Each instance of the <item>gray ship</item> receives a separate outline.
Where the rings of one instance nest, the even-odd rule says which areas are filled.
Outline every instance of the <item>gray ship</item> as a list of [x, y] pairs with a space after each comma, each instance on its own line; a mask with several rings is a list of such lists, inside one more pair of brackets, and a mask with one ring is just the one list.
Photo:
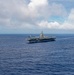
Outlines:
[[29, 43], [35, 43], [46, 42], [55, 41], [56, 38], [54, 37], [50, 37], [44, 36], [43, 32], [42, 32], [39, 37], [31, 37], [31, 36], [27, 39]]

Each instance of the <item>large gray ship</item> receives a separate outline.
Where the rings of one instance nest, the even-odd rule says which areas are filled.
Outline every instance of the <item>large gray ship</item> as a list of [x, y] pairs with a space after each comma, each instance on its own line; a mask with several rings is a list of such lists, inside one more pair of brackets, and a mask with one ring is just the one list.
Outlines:
[[43, 32], [42, 32], [39, 37], [31, 37], [31, 36], [27, 39], [28, 41], [28, 43], [35, 43], [46, 42], [55, 41], [56, 38], [54, 37], [50, 37], [44, 36]]

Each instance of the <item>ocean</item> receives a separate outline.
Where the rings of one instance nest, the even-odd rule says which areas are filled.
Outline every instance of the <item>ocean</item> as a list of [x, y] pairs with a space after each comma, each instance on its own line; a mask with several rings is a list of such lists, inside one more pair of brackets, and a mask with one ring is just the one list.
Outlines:
[[[54, 35], [50, 34], [53, 36], [56, 36], [56, 41], [51, 42], [39, 43], [28, 44], [26, 39], [30, 35], [28, 34], [1, 34], [0, 37], [0, 75], [74, 75], [74, 35], [72, 34], [52, 34]], [[49, 36], [51, 35], [46, 34]]]

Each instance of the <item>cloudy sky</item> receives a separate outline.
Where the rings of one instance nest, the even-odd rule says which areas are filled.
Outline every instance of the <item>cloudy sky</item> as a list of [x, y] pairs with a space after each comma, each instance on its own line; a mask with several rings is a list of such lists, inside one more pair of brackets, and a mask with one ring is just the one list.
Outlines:
[[26, 33], [41, 33], [39, 32], [44, 31], [46, 33], [60, 33], [58, 34], [65, 33], [74, 33], [74, 0], [0, 0], [0, 34], [11, 34], [12, 32], [12, 34], [16, 33], [14, 34], [19, 33], [17, 34], [23, 33], [21, 34]]

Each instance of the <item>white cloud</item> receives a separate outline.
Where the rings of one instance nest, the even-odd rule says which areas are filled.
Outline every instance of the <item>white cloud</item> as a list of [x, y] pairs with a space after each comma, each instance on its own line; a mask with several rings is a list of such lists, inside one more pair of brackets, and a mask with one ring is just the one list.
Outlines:
[[61, 4], [51, 3], [53, 4], [49, 7], [51, 7], [50, 11], [52, 14], [53, 15], [59, 16], [63, 16], [63, 17], [67, 15], [67, 13], [65, 7]]
[[[47, 11], [48, 5], [48, 0], [31, 0], [31, 1], [28, 5], [28, 7], [30, 11], [31, 14], [29, 14], [35, 17], [41, 17], [41, 16], [45, 17], [46, 13], [48, 10]], [[46, 11], [45, 12], [45, 10], [46, 10]]]
[[66, 20], [63, 24], [63, 27], [61, 28], [68, 29], [72, 29], [73, 31], [74, 27], [74, 9], [71, 9], [71, 11], [68, 17], [67, 22]]
[[48, 4], [48, 1], [46, 0], [31, 0], [31, 3], [30, 1], [29, 6], [34, 7], [46, 5]]
[[61, 29], [69, 30], [74, 29], [74, 25], [72, 25], [72, 24], [68, 22], [63, 22], [65, 23], [61, 24], [55, 21], [56, 22], [52, 22], [42, 21], [39, 23], [38, 22], [38, 26], [40, 26], [42, 28], [47, 29], [45, 28], [50, 29], [58, 29], [56, 30]]
[[1, 1], [0, 2], [0, 25], [13, 27], [13, 28], [17, 27], [15, 28], [19, 27], [27, 29], [29, 28], [33, 29], [31, 28], [35, 28], [35, 25], [39, 27], [45, 28], [56, 29], [74, 29], [74, 24], [73, 26], [74, 22], [74, 9], [72, 9], [67, 21], [66, 21], [62, 24], [59, 23], [55, 21], [53, 22], [48, 22], [48, 18], [51, 16], [55, 16], [56, 14], [56, 16], [65, 17], [67, 14], [67, 12], [65, 8], [62, 4], [52, 3], [53, 4], [49, 3], [48, 4], [48, 0], [29, 0], [31, 1], [27, 3], [26, 1], [28, 0], [11, 0], [13, 1], [7, 0], [3, 0]]
[[43, 21], [37, 24], [42, 28], [42, 27], [45, 28], [54, 29], [58, 29], [60, 25], [58, 22], [51, 22]]
[[65, 22], [61, 27], [61, 29], [69, 30], [73, 29], [72, 30], [74, 29], [74, 25], [70, 24], [72, 23]]
[[72, 9], [69, 15], [68, 20], [69, 22], [70, 20], [72, 24], [73, 21], [74, 24], [74, 9]]
[[38, 26], [42, 27], [43, 28], [56, 29], [62, 29], [71, 30], [72, 29], [73, 31], [74, 27], [74, 9], [72, 9], [69, 15], [67, 20], [63, 23], [61, 24], [57, 22], [54, 22], [42, 21], [39, 23], [38, 22]]
[[[52, 5], [49, 1], [48, 3], [48, 0], [31, 0], [31, 1], [28, 5], [28, 7], [32, 16], [35, 15], [33, 16], [38, 17], [42, 17], [47, 18], [51, 16], [58, 15], [56, 16], [61, 16], [65, 17], [67, 14], [66, 10], [62, 4], [52, 3]], [[34, 15], [32, 15], [32, 14], [33, 14]]]

